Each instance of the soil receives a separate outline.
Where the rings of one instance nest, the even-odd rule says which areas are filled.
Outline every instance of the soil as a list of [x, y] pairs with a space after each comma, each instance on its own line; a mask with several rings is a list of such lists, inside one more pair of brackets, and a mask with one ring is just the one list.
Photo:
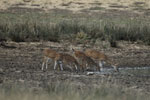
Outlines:
[[[59, 52], [65, 52], [71, 54], [69, 47], [71, 46], [71, 43], [65, 43], [41, 42], [26, 42], [18, 43], [12, 42], [8, 42], [0, 46], [0, 84], [25, 84], [26, 86], [39, 89], [39, 88], [43, 88], [48, 85], [53, 83], [60, 82], [66, 82], [68, 81], [78, 86], [83, 86], [88, 87], [93, 86], [97, 86], [102, 83], [106, 82], [112, 84], [117, 84], [122, 86], [140, 90], [146, 93], [150, 93], [150, 76], [148, 75], [144, 76], [140, 74], [138, 75], [128, 74], [124, 74], [120, 72], [114, 72], [107, 74], [102, 74], [88, 75], [84, 72], [85, 73], [81, 72], [78, 73], [66, 70], [64, 71], [60, 71], [59, 69], [54, 71], [53, 68], [53, 63], [49, 63], [49, 65], [48, 69], [43, 71], [41, 70], [42, 60], [43, 57], [42, 52], [43, 48], [51, 48], [56, 50]], [[118, 63], [119, 68], [130, 67], [139, 67], [150, 66], [150, 47], [134, 43], [135, 44], [125, 42], [121, 42], [118, 44], [118, 48], [105, 47], [105, 45], [102, 41], [103, 44], [96, 44], [92, 47], [91, 45], [86, 45], [88, 46], [95, 49], [99, 50], [107, 55], [116, 63]], [[83, 50], [83, 45], [81, 44], [74, 45], [72, 44], [75, 49]]]
[[[140, 73], [137, 75], [119, 72], [114, 72], [106, 74], [100, 74], [88, 75], [84, 72], [78, 72], [80, 73], [73, 72], [66, 70], [62, 71], [58, 70], [53, 71], [53, 63], [49, 63], [49, 66], [47, 70], [42, 71], [41, 68], [43, 56], [42, 53], [43, 48], [51, 48], [61, 52], [71, 53], [70, 50], [71, 43], [67, 42], [63, 43], [43, 42], [24, 42], [20, 43], [10, 42], [3, 43], [5, 44], [0, 43], [0, 84], [19, 84], [23, 85], [37, 89], [46, 88], [48, 85], [59, 82], [70, 82], [75, 85], [85, 87], [89, 87], [98, 86], [103, 83], [105, 84], [108, 83], [113, 85], [119, 85], [125, 87], [139, 90], [146, 93], [150, 94], [150, 75], [143, 75]], [[85, 15], [91, 16], [95, 16], [99, 15], [100, 17], [107, 18], [111, 18], [120, 17], [118, 18], [127, 17], [131, 17], [142, 16], [142, 18], [146, 19], [145, 16], [149, 17], [150, 13], [149, 4], [147, 8], [145, 5], [141, 6], [145, 8], [143, 8], [132, 5], [135, 2], [128, 2], [132, 0], [125, 1], [130, 3], [126, 6], [125, 3], [122, 5], [118, 4], [114, 4], [115, 1], [111, 3], [107, 2], [103, 4], [109, 5], [107, 6], [103, 5], [97, 8], [97, 4], [93, 6], [92, 1], [88, 0], [89, 2], [82, 0], [88, 4], [82, 6], [82, 2], [77, 4], [72, 2], [67, 7], [68, 1], [66, 4], [62, 4], [61, 2], [57, 4], [53, 1], [52, 3], [48, 3], [42, 2], [47, 5], [39, 5], [36, 1], [32, 4], [28, 3], [32, 0], [25, 0], [21, 2], [17, 0], [13, 0], [12, 2], [6, 2], [3, 0], [0, 2], [1, 5], [0, 10], [1, 13], [9, 12], [8, 13], [22, 12], [21, 13], [33, 11], [47, 11], [56, 12], [58, 9], [57, 13], [64, 11], [66, 14], [66, 10], [69, 14], [73, 11], [81, 11], [77, 14], [72, 15], [77, 17]], [[94, 44], [94, 46], [87, 44], [86, 43], [87, 47], [92, 48], [99, 50], [107, 55], [112, 59], [114, 63], [118, 63], [118, 68], [133, 67], [150, 67], [150, 46], [146, 46], [141, 44], [125, 42], [124, 41], [120, 41], [117, 48], [111, 48], [106, 41], [102, 41], [99, 43]], [[83, 44], [79, 44], [73, 45], [75, 49], [83, 50]], [[74, 7], [72, 5], [78, 5]], [[93, 10], [89, 9], [93, 8]], [[63, 9], [64, 10], [58, 10]], [[137, 1], [139, 0], [134, 0]], [[149, 3], [144, 3], [147, 4]]]

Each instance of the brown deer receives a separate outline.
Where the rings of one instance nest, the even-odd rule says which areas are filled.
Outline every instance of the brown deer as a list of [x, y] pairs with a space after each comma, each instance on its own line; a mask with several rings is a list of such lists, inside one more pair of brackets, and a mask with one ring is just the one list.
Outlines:
[[89, 57], [85, 55], [85, 53], [84, 52], [75, 50], [72, 48], [72, 52], [73, 51], [75, 56], [81, 64], [81, 66], [80, 66], [83, 71], [86, 69], [88, 68], [86, 67], [92, 67], [95, 66], [99, 71], [99, 66], [98, 66], [96, 62], [95, 64], [95, 61]]
[[71, 68], [73, 67], [78, 71], [79, 70], [78, 67], [80, 66], [76, 59], [72, 56], [66, 53], [59, 53], [56, 51], [49, 48], [47, 48], [43, 50], [44, 55], [44, 59], [42, 65], [42, 71], [44, 68], [45, 62], [46, 64], [46, 68], [47, 70], [48, 62], [50, 59], [54, 61], [55, 61], [54, 65], [54, 69], [55, 71], [58, 64], [59, 64], [61, 70], [63, 70], [63, 68], [62, 64], [69, 66], [69, 68], [73, 69]]
[[[44, 57], [42, 65], [42, 70], [44, 70], [44, 66], [46, 63], [46, 70], [48, 67], [48, 61], [51, 60], [55, 61], [54, 66], [54, 70], [55, 70], [58, 63], [61, 63], [61, 61], [59, 61], [60, 55], [58, 52], [52, 49], [48, 48], [47, 48], [43, 50]], [[63, 70], [62, 64], [61, 66], [60, 64], [60, 69]]]
[[99, 61], [99, 66], [102, 70], [104, 64], [106, 63], [111, 65], [114, 69], [115, 71], [119, 71], [117, 66], [116, 65], [118, 64], [113, 64], [113, 62], [107, 57], [109, 56], [107, 56], [103, 53], [99, 51], [92, 49], [86, 49], [84, 53], [88, 56], [95, 60]]

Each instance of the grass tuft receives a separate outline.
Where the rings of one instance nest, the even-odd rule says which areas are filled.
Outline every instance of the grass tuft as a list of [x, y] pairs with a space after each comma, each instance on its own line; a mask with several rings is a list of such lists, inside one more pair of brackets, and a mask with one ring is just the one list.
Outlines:
[[1, 15], [0, 22], [1, 20], [0, 27], [0, 37], [3, 39], [10, 40], [18, 42], [31, 41], [39, 41], [41, 40], [58, 42], [62, 39], [70, 39], [70, 38], [81, 41], [90, 40], [94, 40], [96, 41], [97, 39], [109, 41], [111, 46], [113, 47], [117, 47], [117, 41], [123, 40], [128, 41], [134, 42], [141, 41], [145, 44], [150, 45], [150, 26], [149, 22], [145, 19], [140, 18], [132, 19], [128, 18], [118, 19], [120, 18], [112, 19], [108, 19], [102, 18], [104, 19], [94, 18], [96, 19], [90, 18], [80, 18], [68, 17], [64, 18], [64, 16], [58, 15], [53, 16], [51, 15], [34, 14], [34, 13], [30, 15], [26, 14], [25, 14], [19, 17], [16, 15], [5, 14]]
[[149, 96], [138, 91], [132, 90], [134, 89], [123, 88], [122, 86], [106, 84], [102, 84], [97, 87], [88, 87], [76, 86], [70, 83], [62, 83], [58, 82], [56, 83], [52, 83], [46, 86], [42, 89], [27, 88], [27, 87], [17, 85], [13, 85], [13, 86], [8, 84], [0, 87], [0, 100], [38, 100], [49, 100], [50, 98], [53, 100], [71, 100], [69, 99], [76, 100], [121, 100], [134, 100], [132, 99], [139, 100], [146, 100], [150, 97]]

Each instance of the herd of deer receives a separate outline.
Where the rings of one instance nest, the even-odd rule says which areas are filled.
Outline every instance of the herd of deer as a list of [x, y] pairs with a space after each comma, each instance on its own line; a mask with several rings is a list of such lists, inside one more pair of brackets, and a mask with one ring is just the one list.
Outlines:
[[[114, 68], [115, 71], [118, 71], [118, 68], [115, 63], [114, 65], [110, 60], [105, 54], [99, 51], [92, 49], [87, 49], [84, 51], [74, 50], [72, 47], [72, 50], [70, 51], [72, 51], [74, 56], [73, 56], [70, 54], [66, 53], [62, 53], [58, 52], [55, 50], [48, 48], [47, 48], [43, 50], [44, 58], [42, 65], [42, 70], [44, 70], [45, 63], [46, 65], [46, 70], [48, 67], [48, 61], [50, 60], [54, 61], [54, 69], [55, 71], [58, 64], [60, 68], [60, 70], [64, 70], [65, 65], [66, 66], [70, 68], [71, 70], [75, 69], [77, 71], [84, 71], [88, 69], [86, 68], [92, 67], [96, 68], [98, 71], [102, 71], [104, 64], [106, 63], [110, 65]], [[98, 63], [94, 62], [97, 61]]]

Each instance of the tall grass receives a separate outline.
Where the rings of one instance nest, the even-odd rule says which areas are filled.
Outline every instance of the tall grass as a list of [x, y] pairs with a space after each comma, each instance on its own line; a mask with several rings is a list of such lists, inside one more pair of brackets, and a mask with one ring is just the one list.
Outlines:
[[121, 86], [105, 84], [101, 84], [100, 86], [96, 87], [81, 87], [73, 85], [70, 83], [65, 83], [61, 84], [58, 82], [59, 83], [51, 84], [42, 89], [37, 90], [21, 86], [15, 85], [8, 85], [1, 86], [0, 93], [0, 100], [148, 100], [149, 96], [138, 91], [136, 91], [132, 89], [122, 88]]
[[[85, 40], [100, 39], [109, 41], [112, 46], [115, 46], [115, 42], [120, 40], [124, 40], [134, 42], [142, 41], [145, 45], [146, 44], [150, 45], [150, 24], [147, 20], [140, 18], [132, 19], [128, 18], [118, 19], [120, 18], [112, 19], [106, 19], [94, 18], [96, 19], [90, 18], [80, 18], [66, 17], [68, 18], [53, 16], [49, 16], [47, 17], [39, 15], [36, 15], [36, 17], [31, 16], [31, 18], [28, 14], [28, 17], [16, 17], [19, 15], [13, 15], [13, 17], [8, 17], [7, 13], [6, 15], [3, 15], [0, 19], [1, 23], [0, 24], [0, 38], [3, 38], [18, 42], [29, 41], [38, 41], [43, 40], [54, 41], [58, 42], [59, 40], [69, 38], [67, 39], [78, 37], [77, 35], [81, 32], [85, 34], [86, 38], [83, 39]], [[7, 16], [7, 18], [4, 17]]]

